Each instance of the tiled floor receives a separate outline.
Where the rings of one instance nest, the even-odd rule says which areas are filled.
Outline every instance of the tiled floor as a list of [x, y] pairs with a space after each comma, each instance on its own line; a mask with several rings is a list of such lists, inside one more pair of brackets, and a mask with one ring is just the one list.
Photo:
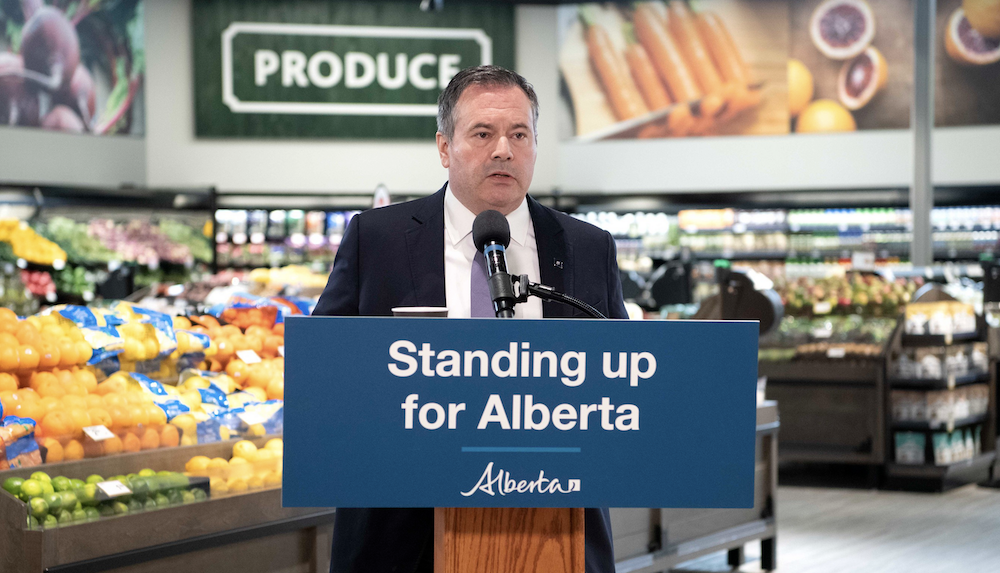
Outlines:
[[[883, 573], [1000, 573], [1000, 489], [968, 486], [944, 493], [933, 494], [854, 489], [781, 486], [778, 491], [778, 573], [844, 573], [848, 572]], [[723, 552], [685, 564], [674, 571], [699, 572], [730, 571]], [[761, 572], [759, 543], [746, 546], [747, 563], [739, 570], [745, 572]]]

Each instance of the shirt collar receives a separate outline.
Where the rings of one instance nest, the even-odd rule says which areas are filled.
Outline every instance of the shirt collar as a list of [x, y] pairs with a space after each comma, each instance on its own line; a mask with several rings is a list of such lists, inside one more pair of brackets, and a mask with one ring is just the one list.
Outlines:
[[[453, 246], [457, 245], [472, 233], [472, 227], [476, 216], [456, 198], [449, 186], [446, 190], [444, 205], [445, 225], [446, 231]], [[526, 246], [529, 229], [531, 225], [530, 215], [526, 198], [513, 212], [506, 216], [510, 226], [511, 240], [520, 246]]]

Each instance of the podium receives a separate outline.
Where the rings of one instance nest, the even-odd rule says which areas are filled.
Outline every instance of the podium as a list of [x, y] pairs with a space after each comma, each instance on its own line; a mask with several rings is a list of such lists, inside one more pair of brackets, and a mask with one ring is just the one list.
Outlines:
[[[423, 521], [397, 530], [368, 523], [351, 532], [351, 540], [419, 556], [433, 549], [435, 573], [533, 571], [577, 573], [584, 572], [586, 507], [744, 508], [753, 506], [758, 324], [754, 321], [700, 321], [502, 320], [352, 317], [290, 317], [286, 324], [284, 507], [396, 508], [436, 508], [428, 547], [412, 548], [428, 535]], [[379, 540], [365, 537], [371, 531], [382, 531]]]
[[435, 508], [434, 531], [435, 573], [496, 573], [517, 571], [527, 573], [584, 573], [584, 509], [578, 508]]

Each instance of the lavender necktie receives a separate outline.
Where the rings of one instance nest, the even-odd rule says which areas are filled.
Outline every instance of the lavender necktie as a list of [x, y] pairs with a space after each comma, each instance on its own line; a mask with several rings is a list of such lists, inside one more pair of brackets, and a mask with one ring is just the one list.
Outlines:
[[471, 267], [471, 317], [475, 318], [480, 317], [495, 318], [495, 312], [488, 285], [488, 275], [485, 258], [481, 253], [477, 252], [474, 256], [473, 263]]

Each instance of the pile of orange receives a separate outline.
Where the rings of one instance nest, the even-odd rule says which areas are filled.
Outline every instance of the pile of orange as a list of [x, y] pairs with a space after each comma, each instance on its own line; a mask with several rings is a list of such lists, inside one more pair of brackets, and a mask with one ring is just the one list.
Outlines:
[[[217, 372], [224, 371], [232, 377], [241, 388], [256, 387], [266, 391], [268, 399], [283, 399], [284, 373], [284, 359], [279, 354], [279, 348], [284, 346], [284, 323], [279, 323], [270, 328], [259, 325], [248, 326], [245, 331], [232, 324], [221, 325], [213, 316], [208, 315], [192, 319], [198, 324], [189, 326], [190, 330], [208, 335], [212, 341], [212, 348], [206, 352], [206, 360], [201, 369]], [[252, 350], [262, 359], [260, 363], [248, 364], [237, 357], [237, 351]], [[175, 327], [185, 326], [184, 322], [175, 321]]]
[[91, 358], [93, 350], [84, 339], [83, 334], [75, 325], [66, 321], [60, 321], [55, 315], [33, 316], [20, 321], [10, 309], [0, 308], [0, 372], [14, 374], [22, 378], [29, 376], [37, 370], [51, 370], [55, 368], [67, 368], [84, 364]]

